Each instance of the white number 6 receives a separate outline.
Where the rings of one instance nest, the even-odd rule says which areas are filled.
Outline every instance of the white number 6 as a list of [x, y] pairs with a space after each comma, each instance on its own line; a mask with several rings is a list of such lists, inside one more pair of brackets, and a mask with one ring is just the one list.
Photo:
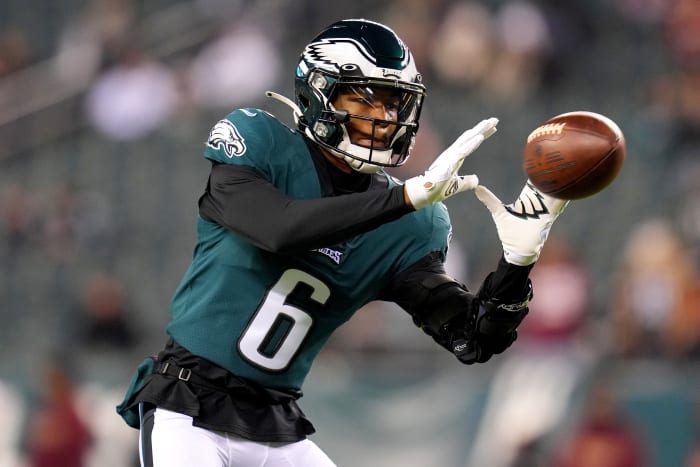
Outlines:
[[[313, 323], [312, 316], [299, 307], [304, 303], [315, 302], [316, 306], [325, 304], [330, 296], [330, 290], [327, 285], [316, 278], [300, 270], [291, 269], [284, 272], [280, 278], [269, 291], [262, 304], [239, 340], [238, 347], [242, 355], [251, 362], [267, 370], [274, 371], [284, 370], [288, 366], [298, 350]], [[289, 302], [290, 295], [302, 283], [312, 290], [308, 296], [298, 297], [294, 304]]]

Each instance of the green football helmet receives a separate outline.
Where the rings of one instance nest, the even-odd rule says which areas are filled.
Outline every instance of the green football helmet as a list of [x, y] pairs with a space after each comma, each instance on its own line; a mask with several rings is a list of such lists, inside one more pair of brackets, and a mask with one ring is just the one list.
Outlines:
[[[364, 173], [373, 173], [384, 167], [394, 167], [402, 165], [408, 158], [414, 143], [425, 93], [425, 88], [411, 52], [393, 30], [381, 24], [363, 19], [348, 19], [332, 24], [315, 37], [303, 50], [296, 68], [294, 114], [296, 125], [311, 139], [332, 154], [345, 160], [354, 170]], [[340, 91], [350, 89], [359, 94], [372, 94], [379, 88], [388, 88], [399, 96], [395, 121], [350, 114], [343, 110], [335, 109], [332, 103]], [[372, 129], [390, 123], [395, 129], [387, 144], [374, 148], [374, 138], [370, 147], [354, 144], [349, 137], [346, 124], [355, 118], [372, 121]], [[273, 97], [282, 97], [268, 92]]]

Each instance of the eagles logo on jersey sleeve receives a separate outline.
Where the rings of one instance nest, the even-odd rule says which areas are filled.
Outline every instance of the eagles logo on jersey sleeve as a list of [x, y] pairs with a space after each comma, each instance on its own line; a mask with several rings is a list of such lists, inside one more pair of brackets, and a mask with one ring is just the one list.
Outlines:
[[219, 163], [252, 165], [256, 166], [255, 160], [256, 154], [268, 154], [271, 150], [271, 138], [267, 137], [269, 133], [267, 118], [267, 114], [257, 109], [238, 109], [216, 123], [211, 130], [207, 140], [204, 154], [206, 158]]
[[206, 145], [218, 151], [223, 151], [226, 156], [230, 158], [235, 156], [240, 157], [246, 152], [247, 148], [245, 144], [245, 140], [241, 135], [236, 127], [228, 120], [224, 119], [217, 122], [210, 133]]

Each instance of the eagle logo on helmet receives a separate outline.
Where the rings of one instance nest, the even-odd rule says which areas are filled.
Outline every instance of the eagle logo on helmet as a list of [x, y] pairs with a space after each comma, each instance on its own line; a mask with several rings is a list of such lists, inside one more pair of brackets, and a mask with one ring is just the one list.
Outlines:
[[240, 157], [246, 152], [247, 148], [244, 142], [245, 141], [236, 127], [230, 121], [223, 119], [216, 123], [210, 133], [206, 144], [216, 150], [223, 149], [227, 156], [231, 158], [235, 156]]
[[[357, 40], [350, 38], [323, 38], [307, 46], [302, 53], [302, 59], [309, 64], [335, 72], [340, 71], [341, 67], [344, 63], [353, 63], [366, 72], [377, 66], [377, 59]], [[405, 52], [403, 60], [402, 69], [409, 65], [410, 58], [410, 54]], [[359, 56], [365, 60], [357, 64]], [[402, 43], [402, 48], [406, 48]]]
[[366, 64], [359, 64], [361, 68], [374, 67], [376, 62], [360, 43], [352, 39], [348, 38], [346, 39], [322, 39], [317, 42], [308, 45], [303, 52], [303, 58], [309, 63], [325, 69], [331, 68], [331, 71], [338, 72], [342, 64], [337, 62], [339, 57], [352, 57], [353, 61], [357, 59], [357, 51], [366, 60]]

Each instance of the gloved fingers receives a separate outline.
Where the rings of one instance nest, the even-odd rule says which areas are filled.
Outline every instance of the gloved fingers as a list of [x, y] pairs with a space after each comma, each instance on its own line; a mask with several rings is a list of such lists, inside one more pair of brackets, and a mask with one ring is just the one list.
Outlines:
[[500, 354], [506, 351], [517, 340], [518, 334], [516, 329], [514, 331], [504, 334], [498, 338], [483, 336], [479, 336], [477, 339], [481, 348], [492, 354]]
[[566, 207], [569, 203], [569, 200], [563, 200], [552, 197], [547, 195], [543, 195], [545, 199], [544, 198], [544, 202], [547, 207], [549, 211], [552, 215], [557, 216], [563, 212]]
[[505, 209], [500, 199], [487, 188], [483, 185], [479, 185], [473, 189], [476, 196], [487, 208], [494, 216]]
[[458, 151], [466, 144], [475, 137], [479, 136], [484, 139], [486, 138], [485, 134], [491, 135], [493, 130], [495, 133], [495, 127], [498, 123], [498, 119], [494, 118], [485, 119], [470, 129], [464, 131], [453, 143], [447, 150], [451, 152], [453, 150]]
[[471, 129], [464, 133], [463, 134], [464, 137], [469, 132], [473, 135], [482, 135], [485, 139], [491, 136], [497, 131], [496, 127], [499, 122], [498, 118], [492, 117], [491, 118], [485, 119], [481, 121]]
[[[465, 158], [472, 152], [476, 150], [483, 140], [483, 135], [469, 135], [469, 139], [463, 139], [464, 134], [437, 158], [433, 161], [428, 170], [432, 171], [443, 167], [446, 173], [456, 173], [461, 166]], [[477, 145], [472, 148], [475, 143]]]
[[428, 170], [434, 173], [439, 178], [448, 178], [453, 175], [457, 174], [467, 156], [477, 149], [483, 140], [483, 136], [477, 134], [469, 143], [469, 145], [466, 144], [454, 151], [446, 151], [437, 159], [433, 163]]
[[497, 129], [495, 125], [496, 123], [497, 125], [498, 121], [497, 119], [493, 119], [497, 121], [496, 122], [493, 127], [488, 128], [487, 130], [482, 133], [485, 141], [485, 139], [487, 139], [497, 132]]
[[449, 164], [452, 174], [457, 171], [465, 158], [476, 150], [483, 141], [494, 134], [497, 130], [496, 126], [499, 121], [497, 118], [493, 117], [481, 121], [474, 127], [464, 132], [439, 156], [432, 163], [428, 169], [431, 170], [442, 164]]
[[481, 144], [485, 140], [484, 135], [478, 134], [463, 142], [460, 146], [457, 155], [456, 159], [457, 169], [461, 166], [465, 158], [474, 152]]
[[452, 344], [452, 351], [459, 361], [465, 364], [472, 364], [478, 362], [481, 355], [481, 349], [477, 342], [473, 340], [461, 339], [457, 339]]
[[532, 183], [528, 180], [520, 196], [516, 201], [525, 202], [533, 206], [535, 206], [540, 203], [534, 198], [538, 198], [547, 209], [550, 214], [557, 216], [562, 212], [569, 202], [568, 200], [558, 199], [543, 193], [536, 189]]
[[[484, 140], [496, 133], [499, 120], [494, 117], [488, 119], [484, 119], [472, 128], [462, 133], [450, 147], [450, 149], [454, 149], [460, 152], [466, 152], [465, 157], [475, 150]], [[475, 143], [477, 147], [472, 147]]]
[[461, 142], [456, 148], [454, 152], [450, 152], [449, 171], [450, 174], [455, 174], [459, 171], [465, 159], [477, 149], [485, 139], [482, 134], [477, 134]]
[[488, 119], [484, 120], [479, 124], [480, 126], [479, 133], [483, 135], [484, 140], [488, 138], [497, 132], [497, 126], [499, 122], [498, 118], [493, 117]]
[[[465, 341], [456, 345], [454, 353], [457, 358], [461, 363], [469, 365], [476, 363], [484, 363], [489, 360], [494, 354], [490, 350], [480, 346], [478, 342], [471, 340], [473, 341]], [[461, 345], [465, 347], [461, 351], [456, 349], [461, 347]]]
[[446, 194], [446, 197], [461, 192], [475, 189], [479, 183], [479, 179], [477, 175], [472, 174], [472, 175], [457, 176], [455, 179], [457, 185], [454, 193]]
[[477, 363], [484, 363], [491, 359], [491, 358], [494, 354], [491, 352], [482, 348], [481, 350], [480, 348], [480, 353], [478, 359], [477, 358]]

